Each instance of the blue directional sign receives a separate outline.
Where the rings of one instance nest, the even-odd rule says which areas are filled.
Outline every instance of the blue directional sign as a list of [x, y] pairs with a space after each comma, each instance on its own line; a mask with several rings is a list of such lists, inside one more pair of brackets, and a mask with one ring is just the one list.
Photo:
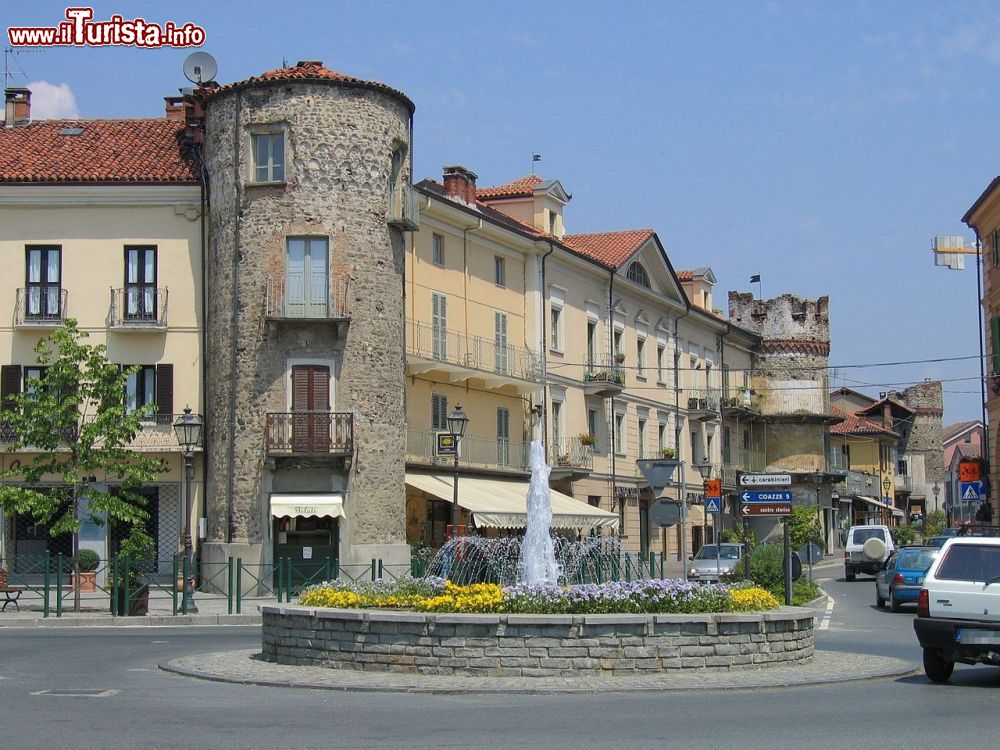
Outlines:
[[720, 502], [720, 498], [716, 497], [704, 497], [705, 507], [705, 512], [710, 513], [721, 513]]
[[971, 482], [960, 482], [960, 488], [961, 500], [964, 502], [977, 502], [982, 500], [982, 480]]
[[788, 490], [754, 491], [745, 491], [740, 494], [741, 503], [761, 503], [780, 502], [787, 503], [792, 501], [792, 492]]

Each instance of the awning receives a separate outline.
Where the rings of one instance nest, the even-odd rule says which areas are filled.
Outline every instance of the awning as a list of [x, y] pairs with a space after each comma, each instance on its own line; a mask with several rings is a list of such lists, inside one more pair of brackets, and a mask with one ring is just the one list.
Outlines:
[[[473, 477], [460, 477], [458, 487], [459, 493], [458, 504], [473, 513], [476, 525], [481, 527], [522, 528], [526, 527], [526, 510], [529, 482]], [[554, 528], [572, 528], [597, 527], [618, 528], [619, 520], [616, 514], [597, 508], [555, 490], [550, 489]], [[452, 475], [408, 473], [404, 476], [407, 485], [450, 503], [453, 498]]]
[[903, 515], [902, 511], [898, 511], [894, 507], [875, 498], [870, 496], [856, 495], [857, 498], [867, 503], [892, 512], [899, 515]]
[[278, 518], [300, 516], [335, 517], [346, 517], [343, 508], [343, 496], [339, 494], [272, 494], [270, 497], [271, 515]]

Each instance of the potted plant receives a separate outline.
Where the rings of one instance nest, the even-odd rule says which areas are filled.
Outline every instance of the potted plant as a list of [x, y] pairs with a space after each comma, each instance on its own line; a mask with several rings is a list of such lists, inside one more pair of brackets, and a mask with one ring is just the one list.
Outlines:
[[76, 556], [76, 562], [79, 569], [79, 580], [77, 581], [75, 575], [71, 573], [71, 586], [75, 587], [79, 586], [81, 592], [96, 592], [96, 570], [101, 562], [98, 555], [94, 550], [88, 549], [80, 549]]
[[591, 433], [580, 433], [578, 437], [582, 446], [588, 447], [593, 446], [596, 441], [595, 436]]
[[675, 450], [671, 447], [665, 447], [661, 450], [661, 454], [664, 459], [673, 459], [675, 455]]
[[622, 364], [625, 360], [625, 354], [622, 352], [618, 352], [614, 354], [614, 359], [617, 364]]
[[[121, 542], [116, 566], [113, 572], [114, 585], [111, 605], [112, 613], [130, 616], [141, 616], [147, 614], [149, 589], [147, 568], [154, 557], [154, 545], [148, 534], [134, 531]], [[128, 603], [126, 612], [126, 599]]]

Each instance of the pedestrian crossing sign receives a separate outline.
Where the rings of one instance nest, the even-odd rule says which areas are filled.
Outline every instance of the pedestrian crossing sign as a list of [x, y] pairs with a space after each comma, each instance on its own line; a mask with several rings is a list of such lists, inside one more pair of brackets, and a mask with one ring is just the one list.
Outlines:
[[981, 490], [982, 486], [981, 481], [974, 481], [972, 482], [961, 482], [961, 498], [963, 502], [972, 502], [981, 500]]
[[705, 497], [705, 511], [709, 513], [720, 513], [720, 498], [716, 497]]

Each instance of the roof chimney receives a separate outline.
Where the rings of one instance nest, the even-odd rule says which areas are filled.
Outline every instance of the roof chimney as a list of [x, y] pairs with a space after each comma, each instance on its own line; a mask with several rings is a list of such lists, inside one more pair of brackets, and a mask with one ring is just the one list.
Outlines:
[[185, 121], [186, 117], [185, 113], [184, 96], [164, 96], [165, 106], [165, 118], [170, 121]]
[[28, 88], [5, 88], [5, 127], [12, 127], [30, 124], [30, 101], [31, 93]]
[[465, 167], [457, 165], [443, 167], [444, 190], [446, 197], [463, 202], [469, 205], [476, 205], [476, 185], [477, 175]]

